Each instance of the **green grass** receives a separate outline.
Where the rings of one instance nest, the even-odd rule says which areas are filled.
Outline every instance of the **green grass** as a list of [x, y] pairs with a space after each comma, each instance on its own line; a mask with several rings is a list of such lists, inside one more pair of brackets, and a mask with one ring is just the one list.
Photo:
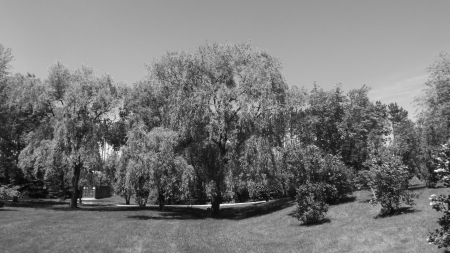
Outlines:
[[222, 208], [220, 218], [210, 218], [205, 208], [179, 208], [169, 207], [161, 213], [154, 207], [139, 208], [135, 207], [117, 207], [112, 205], [123, 200], [117, 197], [101, 200], [95, 205], [83, 206], [78, 210], [72, 211], [67, 204], [56, 201], [45, 201], [10, 203], [5, 207], [0, 209], [0, 252], [391, 252], [445, 252], [435, 246], [427, 244], [426, 239], [428, 232], [437, 227], [436, 221], [441, 214], [430, 208], [428, 197], [432, 194], [448, 194], [450, 190], [445, 188], [415, 190], [420, 195], [412, 209], [404, 209], [404, 213], [388, 217], [374, 219], [381, 207], [366, 203], [371, 195], [369, 191], [359, 191], [354, 193], [356, 199], [350, 202], [331, 206], [327, 215], [328, 221], [319, 225], [305, 226], [291, 216], [296, 206], [292, 199], [282, 199], [256, 205]]

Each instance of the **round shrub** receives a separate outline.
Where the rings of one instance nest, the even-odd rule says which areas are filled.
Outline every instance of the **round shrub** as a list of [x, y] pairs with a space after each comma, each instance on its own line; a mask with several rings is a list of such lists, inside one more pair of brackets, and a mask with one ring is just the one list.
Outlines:
[[353, 173], [338, 157], [326, 153], [316, 146], [312, 145], [304, 147], [293, 147], [288, 150], [286, 157], [286, 163], [288, 168], [294, 176], [296, 185], [303, 185], [307, 183], [324, 183], [327, 187], [325, 193], [325, 202], [329, 204], [337, 203], [353, 192], [354, 187]]
[[18, 190], [18, 186], [0, 186], [0, 199], [8, 199], [15, 198], [19, 197], [20, 193]]
[[297, 188], [297, 194], [296, 198], [297, 204], [297, 208], [295, 212], [295, 216], [301, 221], [305, 224], [313, 224], [323, 220], [328, 210], [328, 205], [325, 201], [326, 197], [326, 191], [331, 187], [323, 183], [308, 183], [303, 185], [302, 185]]
[[441, 227], [432, 232], [429, 232], [427, 239], [428, 243], [438, 246], [438, 248], [445, 247], [450, 247], [450, 207], [449, 209], [450, 201], [450, 196], [442, 196], [444, 195], [437, 196], [434, 194], [429, 197], [430, 201], [431, 200], [430, 204], [432, 208], [439, 212], [443, 212], [444, 214], [437, 222]]
[[370, 203], [374, 205], [380, 204], [382, 208], [381, 209], [380, 215], [385, 215], [393, 213], [398, 210], [401, 204], [404, 203], [408, 205], [414, 205], [414, 199], [417, 195], [408, 191], [409, 182], [411, 175], [408, 171], [406, 166], [402, 162], [401, 158], [393, 153], [389, 150], [380, 150], [380, 151], [377, 157], [373, 157], [365, 163], [370, 169], [367, 174], [368, 178], [368, 184], [373, 192], [373, 197]]
[[[430, 196], [431, 204], [432, 208], [439, 212], [443, 212], [443, 216], [439, 218], [437, 222], [440, 227], [434, 231], [429, 233], [427, 240], [429, 243], [438, 246], [438, 248], [450, 246], [450, 195], [446, 196], [443, 195], [437, 196], [434, 194]], [[440, 147], [438, 151], [434, 156], [435, 163], [437, 167], [436, 172], [447, 187], [450, 187], [450, 141]]]
[[140, 190], [136, 190], [136, 196], [135, 200], [136, 204], [137, 204], [142, 207], [146, 205], [150, 192], [148, 189], [138, 189]]

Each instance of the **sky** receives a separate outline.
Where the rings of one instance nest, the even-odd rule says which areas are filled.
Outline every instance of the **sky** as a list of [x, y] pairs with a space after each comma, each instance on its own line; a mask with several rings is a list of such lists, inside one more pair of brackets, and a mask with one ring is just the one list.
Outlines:
[[340, 83], [345, 92], [366, 85], [372, 87], [369, 98], [386, 103], [396, 102], [408, 111], [412, 119], [416, 108], [412, 103], [415, 97], [422, 93], [429, 75], [428, 68], [442, 51], [450, 52], [450, 0], [418, 1], [414, 0], [376, 1], [357, 0], [303, 1], [266, 1], [262, 0], [228, 1], [171, 1], [131, 1], [101, 0], [92, 1], [0, 0], [0, 44], [11, 49], [14, 57], [12, 72], [31, 73], [42, 79], [47, 77], [48, 68], [58, 60], [73, 70], [85, 64], [101, 73], [109, 73], [115, 81], [131, 84], [143, 78], [146, 74], [144, 66], [159, 58], [167, 52], [183, 50], [192, 51], [207, 43], [230, 43], [251, 42], [254, 46], [265, 50], [282, 61], [284, 78], [290, 85], [303, 86], [310, 90], [315, 83], [328, 91]]

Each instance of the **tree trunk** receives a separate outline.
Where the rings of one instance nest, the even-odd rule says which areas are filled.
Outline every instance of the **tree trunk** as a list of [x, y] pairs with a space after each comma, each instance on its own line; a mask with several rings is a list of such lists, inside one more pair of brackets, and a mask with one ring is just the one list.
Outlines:
[[61, 173], [60, 178], [61, 182], [60, 187], [60, 191], [61, 195], [60, 198], [61, 200], [65, 200], [66, 199], [66, 195], [64, 181], [64, 173]]
[[7, 165], [5, 166], [4, 167], [4, 182], [3, 182], [6, 186], [6, 184], [10, 184], [9, 168], [9, 166]]
[[211, 212], [212, 216], [216, 216], [219, 215], [219, 211], [220, 205], [222, 201], [222, 199], [221, 194], [219, 189], [216, 193], [217, 195], [212, 197], [212, 201]]
[[131, 191], [127, 190], [124, 191], [124, 196], [126, 203], [126, 205], [129, 205], [130, 203], [131, 196], [131, 194], [132, 196]]
[[74, 170], [74, 172], [72, 180], [73, 193], [71, 197], [71, 200], [70, 207], [73, 209], [77, 208], [77, 200], [79, 192], [78, 185], [79, 180], [82, 166], [82, 164], [76, 164]]
[[159, 197], [158, 195], [159, 205], [159, 209], [160, 211], [164, 210], [165, 201], [165, 197], [163, 193], [161, 192], [163, 191], [159, 191]]

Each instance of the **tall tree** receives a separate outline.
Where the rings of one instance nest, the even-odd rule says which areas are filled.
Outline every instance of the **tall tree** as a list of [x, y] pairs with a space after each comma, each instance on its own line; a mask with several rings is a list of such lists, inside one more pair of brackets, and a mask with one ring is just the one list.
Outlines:
[[[69, 161], [68, 172], [72, 174], [72, 181], [73, 193], [71, 201], [71, 208], [77, 208], [77, 196], [79, 193], [78, 185], [82, 171], [88, 168], [98, 168], [100, 163], [100, 145], [103, 139], [101, 128], [103, 121], [113, 109], [116, 105], [117, 97], [117, 91], [111, 78], [107, 75], [97, 77], [92, 68], [84, 67], [70, 73], [62, 64], [58, 63], [50, 68], [48, 81], [46, 83], [48, 92], [45, 97], [51, 107], [51, 113], [47, 114], [44, 119], [52, 122], [53, 135], [35, 135], [28, 140], [27, 152], [35, 152], [45, 144], [45, 140], [51, 141], [58, 144], [57, 146], [62, 155]], [[34, 143], [39, 143], [34, 147], [34, 151], [29, 150]]]
[[2, 101], [0, 117], [2, 118], [2, 122], [0, 134], [1, 169], [3, 173], [5, 182], [13, 181], [19, 184], [23, 174], [17, 166], [19, 155], [21, 151], [26, 145], [25, 138], [29, 132], [35, 130], [41, 123], [46, 114], [50, 112], [48, 104], [45, 100], [45, 87], [40, 80], [31, 75], [25, 76], [17, 73], [16, 75], [7, 77], [6, 83], [2, 91], [4, 100]]
[[[211, 188], [212, 206], [212, 214], [218, 214], [223, 192], [226, 190], [225, 178], [229, 171], [237, 167], [235, 157], [241, 150], [245, 142], [255, 135], [269, 136], [269, 119], [273, 116], [275, 111], [285, 103], [287, 86], [280, 71], [281, 67], [277, 60], [264, 51], [255, 48], [248, 44], [213, 44], [200, 47], [197, 52], [193, 53], [180, 52], [168, 53], [149, 67], [149, 78], [141, 83], [156, 99], [147, 102], [148, 106], [159, 105], [148, 111], [154, 116], [150, 118], [159, 125], [179, 132], [182, 140], [189, 148], [194, 168], [203, 170], [208, 184]], [[149, 97], [139, 100], [144, 101]]]
[[415, 99], [418, 110], [416, 126], [417, 132], [420, 139], [420, 145], [422, 166], [426, 168], [424, 171], [428, 174], [427, 181], [428, 185], [432, 187], [436, 184], [438, 178], [434, 172], [436, 167], [433, 161], [433, 154], [439, 149], [441, 144], [445, 143], [450, 137], [450, 61], [450, 54], [442, 52], [437, 59], [428, 69], [430, 75], [425, 85], [425, 92], [420, 96]]
[[341, 153], [343, 161], [348, 165], [358, 170], [360, 170], [364, 168], [363, 164], [366, 160], [368, 156], [368, 145], [372, 142], [379, 146], [383, 144], [390, 132], [390, 128], [387, 119], [387, 107], [379, 102], [374, 103], [370, 102], [368, 95], [370, 88], [364, 85], [363, 87], [349, 91], [347, 95], [348, 101], [345, 105], [344, 110], [344, 114], [342, 122], [338, 128], [342, 135], [341, 146]]
[[[160, 209], [164, 208], [166, 198], [176, 199], [181, 194], [179, 190], [183, 187], [183, 173], [189, 170], [186, 160], [179, 154], [175, 152], [177, 147], [179, 138], [177, 133], [167, 129], [157, 127], [149, 131], [144, 124], [139, 124], [128, 131], [127, 145], [122, 147], [122, 154], [120, 158], [120, 162], [124, 167], [118, 170], [119, 175], [119, 185], [126, 200], [129, 196], [130, 192], [134, 191], [139, 204], [144, 206], [151, 190], [157, 191]], [[188, 186], [183, 190], [190, 190]], [[188, 195], [188, 192], [183, 193]]]
[[8, 116], [7, 104], [8, 96], [7, 77], [9, 73], [9, 63], [12, 61], [13, 57], [11, 53], [11, 49], [4, 48], [4, 46], [0, 44], [0, 121], [3, 123], [0, 126], [0, 133], [2, 133], [0, 136], [0, 178], [3, 178], [3, 183], [9, 183], [8, 167], [9, 169], [9, 162], [7, 161], [8, 153], [7, 145], [8, 141], [7, 134], [6, 136], [8, 126], [7, 122], [9, 117]]
[[334, 89], [328, 92], [325, 91], [316, 85], [315, 85], [311, 92], [308, 100], [309, 106], [306, 110], [306, 114], [308, 115], [308, 120], [313, 138], [312, 143], [314, 144], [323, 150], [331, 154], [335, 155], [340, 154], [342, 134], [339, 130], [339, 127], [342, 122], [344, 115], [344, 106], [346, 102], [346, 98], [341, 87], [337, 85]]
[[429, 68], [430, 75], [428, 81], [425, 83], [426, 87], [425, 91], [422, 96], [416, 98], [416, 102], [419, 107], [418, 122], [427, 129], [432, 132], [434, 136], [430, 136], [431, 140], [437, 144], [443, 144], [450, 136], [450, 55], [447, 53], [441, 53], [438, 58]]

